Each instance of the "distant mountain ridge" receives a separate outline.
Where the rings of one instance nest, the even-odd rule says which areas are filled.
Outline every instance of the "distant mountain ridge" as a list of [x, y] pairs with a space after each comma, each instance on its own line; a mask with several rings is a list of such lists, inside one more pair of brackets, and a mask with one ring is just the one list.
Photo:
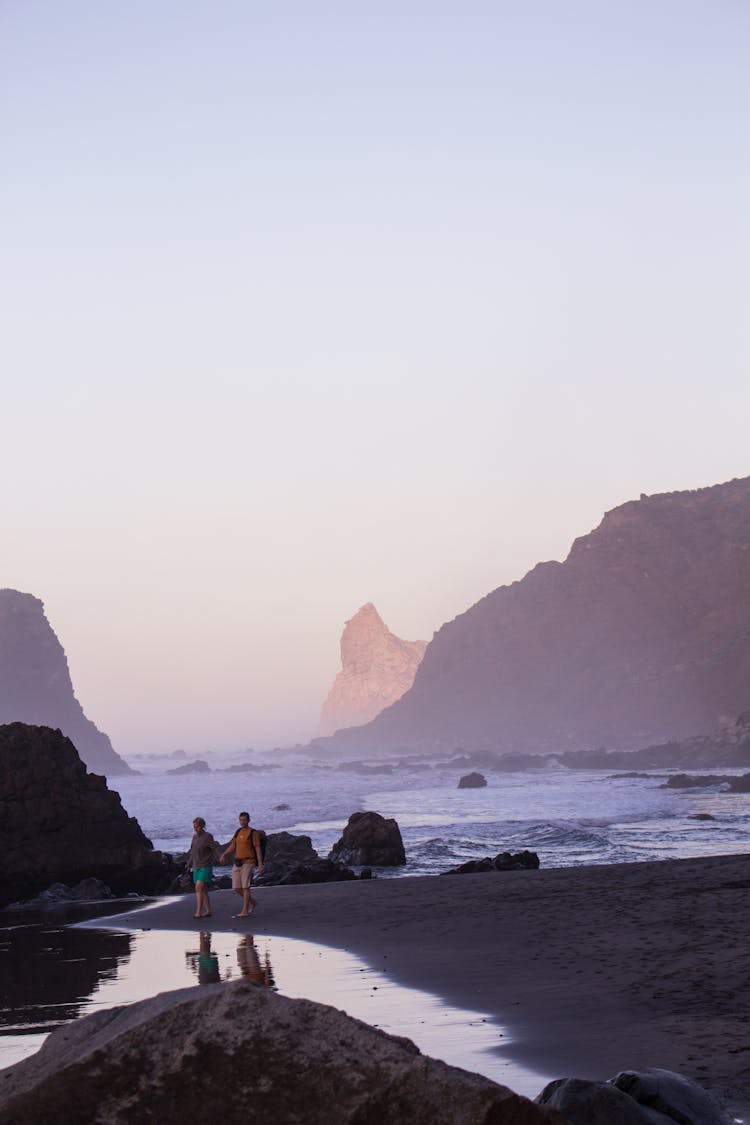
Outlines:
[[343, 732], [316, 744], [322, 752], [358, 755], [454, 748], [541, 751], [598, 747], [633, 748], [713, 730], [721, 720], [739, 715], [750, 707], [750, 477], [707, 488], [642, 497], [609, 511], [594, 532], [575, 540], [566, 561], [540, 563], [518, 582], [497, 589], [438, 631], [427, 649], [410, 691], [365, 727]]
[[338, 673], [323, 705], [317, 733], [324, 736], [340, 728], [356, 726], [367, 722], [404, 694], [411, 686], [427, 645], [426, 641], [405, 641], [390, 632], [372, 603], [368, 601], [345, 625], [340, 642], [342, 670]]
[[109, 776], [134, 772], [114, 750], [108, 737], [88, 719], [75, 695], [64, 650], [45, 615], [42, 601], [30, 594], [3, 588], [0, 592], [0, 724], [19, 722], [60, 729], [74, 744], [81, 758], [92, 771]]

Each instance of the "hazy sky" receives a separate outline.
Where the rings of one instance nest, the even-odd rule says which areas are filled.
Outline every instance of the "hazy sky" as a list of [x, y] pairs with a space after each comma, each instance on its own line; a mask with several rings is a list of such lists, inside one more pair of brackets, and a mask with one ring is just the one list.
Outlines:
[[750, 121], [750, 7], [745, 0], [594, 0], [199, 2], [188, 0], [0, 0], [2, 481], [0, 583], [40, 596], [68, 655], [77, 697], [120, 752], [262, 746], [308, 739], [336, 669], [342, 622], [370, 599], [396, 634], [419, 639], [540, 560], [564, 557], [573, 538], [597, 525], [604, 511], [639, 494], [702, 486], [749, 473]]

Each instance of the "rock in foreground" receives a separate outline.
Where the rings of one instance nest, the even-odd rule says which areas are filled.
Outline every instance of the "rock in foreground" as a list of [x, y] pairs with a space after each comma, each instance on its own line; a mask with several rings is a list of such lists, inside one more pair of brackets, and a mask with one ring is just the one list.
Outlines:
[[53, 1032], [36, 1055], [0, 1073], [0, 1123], [30, 1125], [55, 1120], [60, 1106], [66, 1106], [66, 1124], [196, 1121], [196, 1110], [207, 1107], [200, 1119], [254, 1122], [258, 1125], [364, 1125], [368, 1122], [399, 1122], [420, 1125], [564, 1125], [564, 1118], [552, 1109], [538, 1105], [485, 1078], [423, 1056], [409, 1040], [390, 1036], [325, 1005], [280, 996], [244, 980], [170, 992], [130, 1006], [97, 1012]]
[[710, 1094], [697, 1083], [679, 1074], [661, 1068], [652, 1068], [647, 1070], [622, 1072], [608, 1083], [574, 1078], [556, 1080], [548, 1084], [536, 1099], [538, 1103], [557, 1108], [571, 1125], [703, 1125], [730, 1125], [731, 1119]]
[[123, 808], [118, 793], [109, 790], [103, 777], [88, 772], [72, 743], [58, 730], [17, 723], [0, 726], [0, 845], [5, 863], [5, 873], [0, 885], [0, 905], [20, 899], [29, 899], [55, 882], [73, 885], [91, 876], [103, 880], [116, 894], [133, 890], [151, 893], [166, 889], [164, 859]]
[[404, 865], [406, 860], [402, 837], [397, 822], [391, 818], [387, 819], [377, 812], [354, 812], [350, 817], [341, 837], [329, 852], [329, 859], [345, 864], [380, 866], [393, 866]]

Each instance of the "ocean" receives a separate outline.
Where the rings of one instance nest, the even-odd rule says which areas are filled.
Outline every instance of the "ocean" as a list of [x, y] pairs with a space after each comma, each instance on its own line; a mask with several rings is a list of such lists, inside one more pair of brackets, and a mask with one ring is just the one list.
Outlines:
[[[365, 774], [303, 759], [256, 754], [253, 772], [227, 772], [238, 760], [216, 756], [212, 773], [172, 776], [164, 771], [175, 764], [168, 759], [131, 762], [143, 773], [112, 779], [125, 807], [137, 820], [156, 848], [176, 854], [187, 850], [195, 816], [202, 815], [216, 840], [227, 841], [236, 827], [238, 811], [248, 809], [253, 824], [265, 830], [307, 834], [323, 857], [339, 837], [352, 811], [373, 810], [397, 820], [404, 840], [407, 862], [404, 868], [377, 871], [381, 877], [439, 873], [468, 859], [527, 849], [538, 852], [542, 867], [625, 862], [750, 851], [750, 794], [728, 794], [716, 788], [682, 790], [664, 787], [671, 771], [663, 770], [639, 776], [555, 767], [512, 773], [486, 771], [486, 788], [457, 789], [462, 769], [424, 762], [392, 769], [391, 774]], [[742, 770], [721, 769], [716, 775], [741, 774]]]

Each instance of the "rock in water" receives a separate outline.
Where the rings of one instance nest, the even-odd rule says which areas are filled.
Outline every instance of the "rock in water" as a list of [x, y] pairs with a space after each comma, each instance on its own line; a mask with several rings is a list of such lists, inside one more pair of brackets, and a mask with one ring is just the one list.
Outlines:
[[43, 603], [33, 595], [3, 588], [0, 592], [0, 723], [22, 722], [58, 728], [73, 741], [82, 759], [92, 770], [111, 776], [133, 772], [127, 764], [113, 749], [108, 737], [87, 718], [75, 696], [64, 650], [45, 615]]
[[118, 893], [129, 890], [158, 891], [166, 888], [163, 858], [152, 846], [136, 822], [122, 807], [118, 793], [108, 790], [104, 777], [88, 773], [71, 741], [57, 730], [14, 723], [0, 727], [0, 846], [4, 859], [4, 874], [0, 884], [0, 904], [30, 898], [56, 881], [73, 885], [88, 877], [97, 877]]
[[323, 706], [317, 736], [327, 735], [338, 729], [356, 726], [367, 722], [402, 696], [411, 687], [428, 642], [402, 640], [390, 632], [371, 603], [367, 603], [346, 623], [340, 642], [342, 669], [336, 677]]
[[402, 837], [397, 822], [393, 819], [386, 819], [376, 812], [356, 812], [351, 815], [341, 837], [329, 852], [329, 859], [345, 864], [381, 866], [393, 866], [405, 864], [406, 860]]
[[59, 1118], [59, 1107], [66, 1107], [65, 1124], [195, 1122], [198, 1106], [200, 1120], [251, 1121], [259, 1125], [364, 1125], [367, 1121], [424, 1125], [565, 1125], [557, 1111], [542, 1107], [485, 1078], [423, 1056], [410, 1040], [390, 1036], [325, 1005], [280, 996], [246, 980], [172, 991], [129, 1006], [97, 1012], [53, 1032], [36, 1055], [0, 1072], [0, 1122], [37, 1125]]
[[468, 788], [479, 788], [487, 786], [487, 780], [480, 772], [472, 772], [462, 776], [459, 781], [457, 788], [461, 789]]

